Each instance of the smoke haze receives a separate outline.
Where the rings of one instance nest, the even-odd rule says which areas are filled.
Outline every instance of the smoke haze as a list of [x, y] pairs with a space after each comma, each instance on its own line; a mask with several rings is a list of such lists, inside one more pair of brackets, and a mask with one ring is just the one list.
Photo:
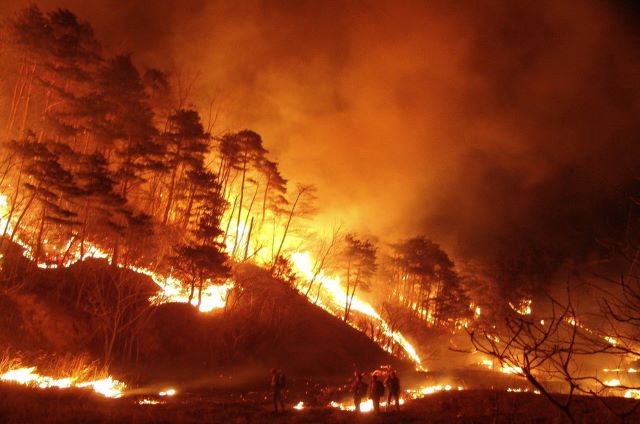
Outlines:
[[[623, 231], [635, 187], [640, 149], [638, 33], [635, 19], [627, 5], [594, 1], [559, 1], [519, 2], [503, 1], [461, 2], [252, 1], [242, 2], [191, 0], [118, 1], [46, 0], [37, 3], [44, 10], [65, 6], [91, 23], [108, 51], [133, 53], [137, 64], [169, 70], [185, 88], [193, 81], [189, 100], [206, 112], [212, 99], [221, 114], [215, 130], [250, 128], [260, 133], [288, 179], [318, 186], [322, 223], [341, 218], [346, 228], [374, 233], [387, 240], [422, 233], [444, 245], [459, 261], [475, 260], [485, 265], [512, 264], [528, 278], [543, 279], [566, 260], [584, 260], [601, 238], [619, 236]], [[27, 3], [3, 0], [7, 14]]]

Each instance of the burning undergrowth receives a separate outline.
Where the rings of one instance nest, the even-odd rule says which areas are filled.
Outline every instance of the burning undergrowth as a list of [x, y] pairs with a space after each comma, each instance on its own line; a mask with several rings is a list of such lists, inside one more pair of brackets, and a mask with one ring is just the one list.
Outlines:
[[[259, 380], [266, 369], [280, 363], [292, 372], [304, 375], [348, 375], [352, 366], [373, 367], [380, 363], [394, 363], [398, 366], [406, 366], [381, 350], [368, 337], [309, 303], [304, 296], [273, 278], [261, 268], [252, 265], [238, 266], [235, 271], [237, 286], [229, 295], [229, 309], [206, 314], [185, 303], [152, 304], [148, 299], [160, 289], [147, 277], [130, 271], [115, 268], [100, 260], [87, 261], [59, 269], [40, 269], [21, 256], [16, 246], [16, 254], [5, 256], [5, 274], [14, 276], [14, 289], [2, 295], [2, 300], [12, 307], [3, 310], [13, 312], [1, 318], [15, 320], [3, 329], [3, 342], [26, 350], [43, 350], [53, 353], [69, 351], [78, 353], [89, 352], [93, 358], [102, 358], [130, 382], [135, 374], [139, 382], [161, 379], [200, 381], [201, 386], [209, 386], [215, 383], [217, 373], [235, 374], [237, 380]], [[22, 265], [12, 264], [12, 258]]]

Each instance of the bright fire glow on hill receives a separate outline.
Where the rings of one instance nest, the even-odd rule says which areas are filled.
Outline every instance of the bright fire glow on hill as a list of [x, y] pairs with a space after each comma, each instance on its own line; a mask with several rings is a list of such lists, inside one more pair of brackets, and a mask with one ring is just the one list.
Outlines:
[[[314, 277], [313, 264], [310, 254], [306, 252], [296, 252], [291, 255], [291, 259], [299, 273], [309, 280], [313, 278], [321, 285], [324, 296], [318, 303], [327, 311], [338, 317], [342, 312], [347, 299], [346, 291], [342, 286], [339, 277], [331, 277], [321, 271]], [[162, 291], [150, 299], [154, 303], [178, 302], [187, 303], [189, 298], [187, 289], [180, 280], [170, 275], [166, 277], [143, 267], [129, 266], [132, 271], [149, 276]], [[366, 315], [377, 322], [383, 334], [392, 339], [394, 343], [400, 345], [406, 354], [416, 365], [417, 369], [423, 369], [422, 361], [415, 349], [400, 332], [392, 330], [389, 325], [370, 304], [355, 296], [352, 301], [351, 310]], [[233, 283], [228, 280], [225, 284], [219, 285], [211, 284], [205, 287], [199, 307], [200, 312], [208, 312], [225, 306], [229, 290], [233, 288]], [[60, 266], [67, 267], [79, 261], [89, 258], [109, 259], [110, 254], [99, 247], [87, 242], [83, 256], [78, 250], [73, 254], [69, 254], [67, 259], [63, 263], [52, 261], [41, 261], [36, 265], [41, 268], [56, 268]], [[0, 213], [3, 217], [0, 221], [0, 228], [9, 234], [13, 232], [12, 223], [7, 220], [7, 197], [0, 193]], [[34, 261], [34, 255], [31, 246], [18, 238], [13, 240], [24, 249], [24, 256]], [[196, 305], [197, 300], [192, 298], [192, 304]], [[387, 350], [391, 351], [390, 347], [385, 345]]]
[[[172, 302], [187, 303], [189, 298], [187, 290], [180, 280], [172, 276], [164, 276], [143, 267], [129, 266], [131, 270], [150, 277], [157, 286], [161, 289], [161, 293], [153, 297], [151, 301], [158, 304]], [[203, 291], [199, 311], [204, 312], [209, 312], [215, 309], [224, 308], [228, 292], [234, 285], [228, 280], [224, 285], [210, 285]], [[60, 265], [68, 267], [75, 263], [89, 258], [102, 259], [109, 259], [110, 254], [94, 244], [86, 243], [84, 255], [81, 256], [79, 251], [72, 254]], [[0, 227], [0, 231], [6, 231], [8, 235], [13, 232], [12, 224], [6, 219], [7, 213], [7, 197], [0, 193]], [[30, 260], [34, 260], [34, 255], [31, 246], [16, 237], [14, 241], [22, 247], [24, 256]], [[54, 269], [59, 267], [59, 263], [44, 261], [40, 261], [37, 266], [44, 269]], [[192, 299], [192, 305], [197, 306], [197, 299]]]
[[[423, 369], [422, 361], [415, 349], [404, 337], [401, 333], [392, 330], [388, 324], [371, 305], [355, 296], [353, 300], [351, 309], [367, 316], [377, 321], [384, 334], [393, 339], [395, 343], [399, 344], [405, 352], [408, 357], [415, 363], [418, 369]], [[317, 283], [321, 285], [322, 289], [330, 303], [326, 304], [319, 301], [318, 303], [321, 307], [334, 315], [340, 313], [345, 304], [347, 299], [347, 295], [345, 290], [342, 286], [339, 277], [333, 277], [327, 276], [322, 270], [314, 276]], [[291, 256], [292, 261], [298, 271], [306, 278], [310, 280], [314, 278], [313, 262], [308, 252], [294, 253]]]

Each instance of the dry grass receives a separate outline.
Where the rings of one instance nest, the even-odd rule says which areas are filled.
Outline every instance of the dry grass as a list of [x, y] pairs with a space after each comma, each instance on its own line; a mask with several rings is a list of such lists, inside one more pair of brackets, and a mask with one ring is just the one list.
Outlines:
[[59, 355], [51, 354], [41, 354], [36, 356], [32, 355], [26, 358], [20, 353], [8, 349], [6, 349], [0, 352], [0, 375], [10, 370], [15, 369], [29, 367], [36, 367], [36, 371], [40, 374], [55, 378], [72, 378], [74, 381], [83, 382], [99, 380], [109, 376], [107, 369], [100, 365], [98, 361], [92, 360], [90, 356], [85, 354], [78, 355], [66, 354]]

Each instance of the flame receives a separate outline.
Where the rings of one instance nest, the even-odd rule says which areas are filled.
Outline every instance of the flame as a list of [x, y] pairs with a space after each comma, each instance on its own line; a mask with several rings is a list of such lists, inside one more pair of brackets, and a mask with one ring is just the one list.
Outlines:
[[494, 365], [492, 360], [488, 359], [483, 359], [482, 361], [478, 363], [478, 365], [483, 366], [489, 369], [493, 369], [493, 367]]
[[[132, 271], [149, 276], [162, 292], [152, 297], [150, 301], [157, 304], [172, 302], [188, 303], [189, 297], [185, 285], [178, 279], [171, 275], [166, 276], [157, 273], [148, 268], [137, 266], [128, 266]], [[378, 322], [383, 334], [402, 347], [406, 354], [416, 365], [418, 369], [423, 369], [420, 357], [414, 348], [400, 332], [392, 330], [389, 325], [371, 305], [355, 296], [351, 305], [352, 310], [373, 318]], [[321, 307], [332, 314], [337, 315], [346, 302], [347, 298], [346, 292], [341, 285], [339, 277], [330, 277], [321, 272], [315, 278], [318, 283], [322, 285], [324, 293], [329, 300], [329, 304], [319, 303]], [[199, 308], [200, 312], [207, 312], [224, 307], [230, 290], [234, 287], [233, 282], [228, 281], [221, 285], [208, 284], [202, 294]], [[110, 253], [91, 243], [85, 243], [86, 247], [83, 255], [78, 252], [72, 253], [61, 266], [68, 267], [77, 262], [90, 258], [109, 259]], [[311, 258], [309, 252], [298, 252], [291, 255], [292, 260], [299, 272], [309, 279], [313, 278], [314, 273]], [[231, 230], [230, 234], [225, 241], [230, 257], [238, 250], [231, 243], [235, 234], [239, 234], [238, 243], [242, 243], [244, 235], [248, 236], [247, 223], [243, 221], [239, 227]], [[0, 221], [0, 228], [7, 228], [7, 233], [13, 233], [12, 224], [7, 218], [7, 196], [0, 193], [0, 213], [3, 217]], [[13, 240], [22, 247], [24, 256], [31, 260], [35, 259], [32, 248], [25, 242], [18, 238]], [[38, 268], [58, 268], [60, 264], [45, 260], [37, 263]], [[268, 262], [264, 257], [265, 251], [260, 252], [256, 251], [250, 252], [247, 247], [247, 252], [254, 256], [257, 261]], [[192, 299], [191, 303], [197, 306], [197, 299]], [[71, 241], [69, 239], [65, 251], [70, 247]], [[390, 353], [391, 347], [385, 347]]]
[[[439, 385], [427, 386], [421, 387], [417, 389], [409, 389], [404, 391], [404, 396], [399, 399], [400, 406], [406, 403], [405, 398], [412, 399], [419, 399], [432, 394], [444, 391], [450, 391], [454, 390], [461, 391], [465, 389], [461, 385], [456, 388], [449, 384], [444, 385], [440, 384]], [[343, 403], [332, 401], [329, 405], [330, 407], [339, 409], [345, 411], [355, 411], [355, 406], [351, 403]], [[373, 409], [373, 404], [372, 400], [368, 400], [360, 404], [360, 411], [364, 413], [371, 412]], [[387, 402], [381, 402], [380, 405], [382, 409], [387, 406]]]
[[297, 403], [293, 408], [297, 410], [301, 410], [304, 409], [305, 406], [303, 401], [301, 401]]
[[[425, 386], [415, 390], [406, 390], [407, 395], [412, 399], [416, 399], [439, 392], [445, 391], [449, 391], [454, 390], [454, 387], [449, 384], [441, 385], [440, 383], [439, 385], [429, 386]], [[456, 390], [461, 391], [465, 389], [461, 386], [457, 386]]]
[[609, 380], [605, 380], [603, 384], [608, 387], [617, 387], [621, 385], [621, 383], [619, 379], [611, 379]]
[[532, 392], [532, 393], [540, 395], [541, 393], [540, 391], [536, 389], [531, 391], [529, 388], [513, 388], [509, 387], [508, 389], [507, 387], [507, 392], [524, 393]]
[[625, 391], [624, 396], [626, 398], [640, 399], [640, 390], [636, 389], [629, 389]]
[[531, 315], [532, 311], [532, 300], [530, 299], [521, 299], [517, 304], [517, 305], [512, 304], [514, 303], [509, 302], [509, 306], [517, 313], [521, 315]]
[[[356, 411], [355, 405], [346, 403], [341, 403], [333, 401], [329, 405], [330, 407], [339, 409], [345, 411]], [[374, 407], [373, 406], [373, 401], [370, 399], [360, 403], [360, 412], [367, 413], [373, 411]], [[385, 402], [381, 402], [380, 405], [381, 408], [385, 408], [388, 404]], [[404, 405], [405, 403], [404, 399], [400, 399], [400, 405]]]
[[55, 388], [66, 389], [74, 387], [81, 388], [88, 388], [101, 395], [111, 398], [120, 398], [126, 387], [124, 383], [115, 379], [110, 376], [100, 380], [81, 382], [77, 381], [74, 377], [69, 377], [58, 379], [51, 377], [41, 375], [35, 372], [36, 367], [23, 367], [21, 368], [11, 369], [0, 376], [0, 381], [11, 382], [27, 386], [41, 388], [41, 389], [50, 388]]
[[603, 372], [612, 373], [626, 372], [629, 373], [635, 373], [640, 372], [636, 369], [631, 367], [627, 369], [614, 368], [616, 369], [603, 368]]
[[174, 389], [172, 388], [168, 389], [169, 390], [159, 392], [159, 396], [169, 396], [169, 397], [173, 396], [178, 392]]
[[[339, 277], [335, 277], [327, 276], [323, 270], [315, 275], [313, 262], [309, 252], [296, 252], [291, 255], [291, 259], [297, 271], [310, 280], [315, 277], [315, 281], [321, 286], [326, 299], [331, 303], [327, 304], [319, 300], [318, 305], [335, 316], [343, 311], [347, 300], [346, 290], [342, 287], [341, 282]], [[356, 311], [378, 321], [383, 334], [390, 338], [396, 343], [401, 346], [407, 355], [416, 365], [418, 369], [423, 370], [422, 361], [415, 349], [400, 332], [392, 330], [388, 324], [370, 304], [354, 296], [351, 306], [351, 311]]]

